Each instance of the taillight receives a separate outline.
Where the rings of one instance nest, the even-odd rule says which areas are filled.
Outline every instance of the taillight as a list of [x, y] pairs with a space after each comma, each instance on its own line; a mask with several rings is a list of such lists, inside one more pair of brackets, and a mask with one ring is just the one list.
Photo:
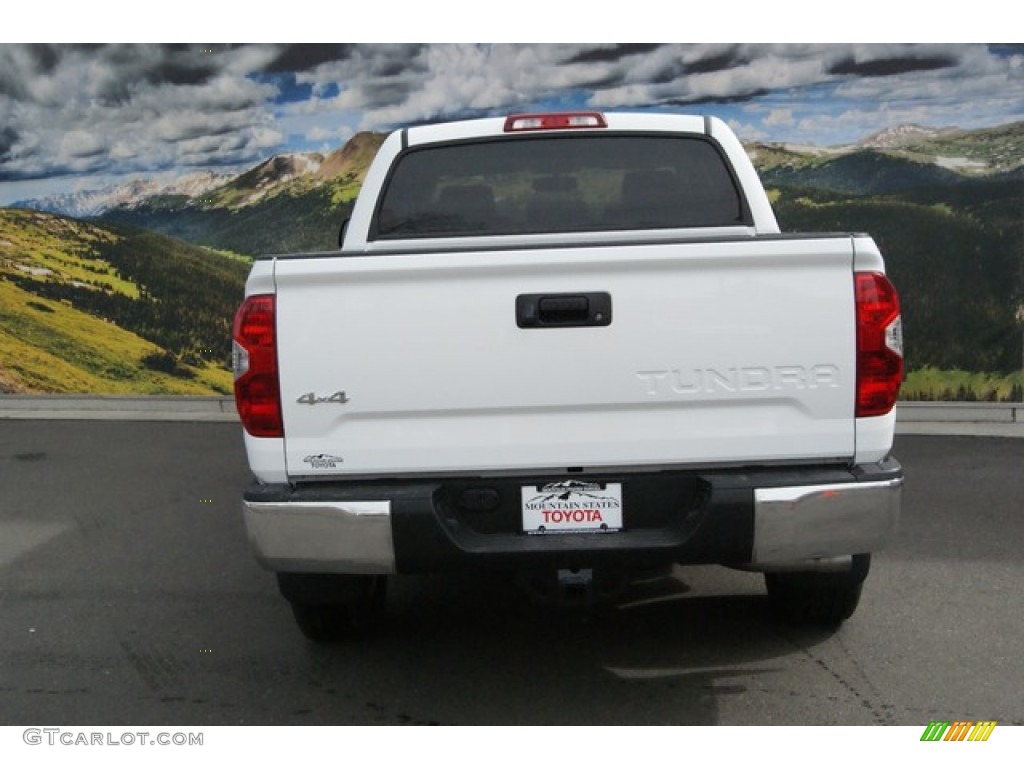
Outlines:
[[275, 297], [269, 294], [248, 296], [236, 314], [233, 329], [232, 359], [235, 379], [234, 386], [236, 404], [243, 426], [249, 434], [258, 437], [283, 437], [283, 427], [280, 400], [276, 346]]
[[569, 112], [561, 113], [517, 114], [508, 116], [504, 124], [504, 132], [516, 132], [538, 130], [569, 129], [580, 128], [606, 128], [607, 124], [603, 114], [599, 112]]
[[895, 288], [885, 275], [878, 273], [855, 273], [855, 284], [857, 333], [857, 372], [856, 417], [867, 417], [884, 415], [890, 412], [895, 405], [903, 374], [903, 350], [902, 327], [898, 298]]

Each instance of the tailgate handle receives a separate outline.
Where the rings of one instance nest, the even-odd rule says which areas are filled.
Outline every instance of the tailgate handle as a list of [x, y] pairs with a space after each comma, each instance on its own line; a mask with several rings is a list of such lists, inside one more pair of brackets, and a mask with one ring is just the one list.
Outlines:
[[605, 292], [590, 292], [586, 293], [526, 294], [517, 296], [516, 303], [517, 326], [521, 328], [552, 328], [606, 326], [611, 324], [611, 295]]

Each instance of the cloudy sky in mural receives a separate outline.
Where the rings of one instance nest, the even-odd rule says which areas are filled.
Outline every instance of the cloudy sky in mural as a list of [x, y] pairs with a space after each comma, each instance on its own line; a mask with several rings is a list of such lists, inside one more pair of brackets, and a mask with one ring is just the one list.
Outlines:
[[1024, 45], [936, 44], [534, 44], [483, 44], [119, 45], [29, 45], [0, 43], [0, 204], [38, 195], [94, 187], [139, 175], [163, 176], [203, 169], [243, 168], [285, 151], [329, 151], [342, 145], [353, 133], [427, 121], [542, 109], [660, 110], [717, 114], [728, 120], [743, 139], [826, 145], [848, 144], [884, 128], [906, 123], [935, 127], [975, 128], [1024, 120]]

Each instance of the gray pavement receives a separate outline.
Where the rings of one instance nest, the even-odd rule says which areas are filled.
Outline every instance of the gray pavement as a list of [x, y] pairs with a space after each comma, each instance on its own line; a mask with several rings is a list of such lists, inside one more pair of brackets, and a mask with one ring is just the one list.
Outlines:
[[716, 568], [678, 568], [671, 579], [643, 585], [612, 609], [590, 612], [538, 608], [500, 578], [448, 576], [393, 578], [384, 627], [371, 641], [331, 647], [312, 646], [299, 633], [270, 576], [249, 555], [238, 499], [249, 478], [238, 424], [20, 419], [0, 424], [0, 724], [41, 726], [259, 724], [892, 724], [924, 727], [930, 720], [985, 719], [1024, 726], [1019, 682], [1024, 676], [1024, 591], [1023, 441], [994, 438], [899, 436], [894, 450], [907, 471], [903, 520], [893, 546], [876, 556], [859, 612], [835, 634], [780, 626], [769, 615], [759, 575]]

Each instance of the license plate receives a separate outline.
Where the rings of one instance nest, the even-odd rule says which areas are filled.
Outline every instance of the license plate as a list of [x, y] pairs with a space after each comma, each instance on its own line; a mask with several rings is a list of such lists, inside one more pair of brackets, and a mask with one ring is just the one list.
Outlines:
[[622, 483], [600, 483], [571, 480], [522, 487], [522, 508], [523, 530], [531, 534], [599, 532], [619, 531], [622, 527]]

